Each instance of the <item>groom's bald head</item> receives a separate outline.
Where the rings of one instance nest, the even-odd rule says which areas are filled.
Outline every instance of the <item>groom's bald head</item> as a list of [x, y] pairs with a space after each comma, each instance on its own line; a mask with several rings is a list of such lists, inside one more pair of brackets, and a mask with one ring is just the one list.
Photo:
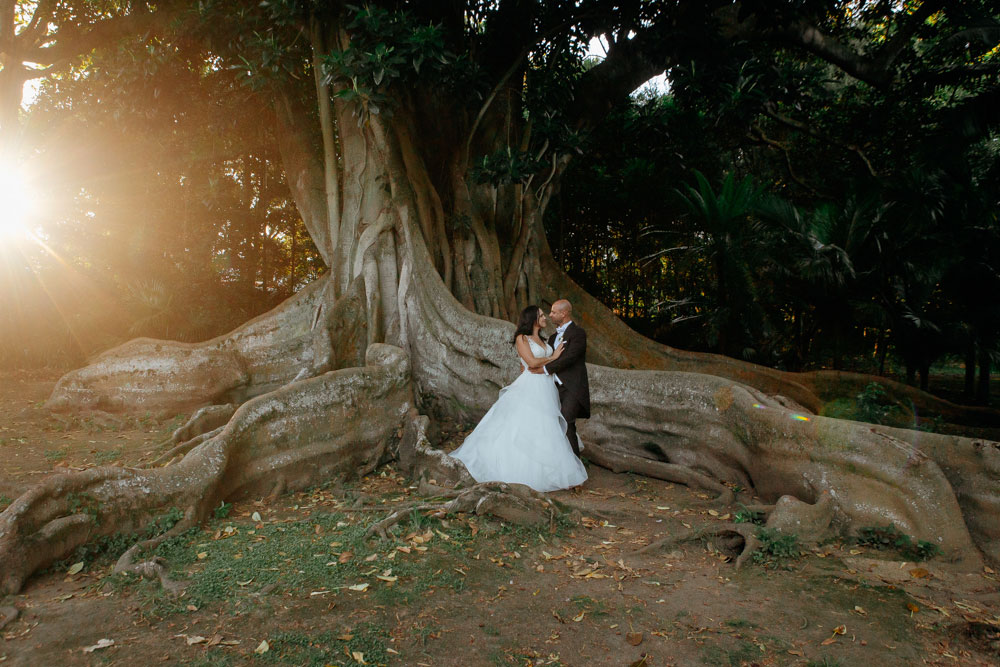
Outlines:
[[556, 326], [560, 326], [571, 319], [572, 313], [572, 306], [568, 300], [564, 299], [559, 299], [552, 304], [549, 317]]

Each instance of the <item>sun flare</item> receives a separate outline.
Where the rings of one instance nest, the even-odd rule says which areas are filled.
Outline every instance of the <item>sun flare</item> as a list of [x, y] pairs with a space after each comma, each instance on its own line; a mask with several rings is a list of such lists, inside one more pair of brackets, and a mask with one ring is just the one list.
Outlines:
[[0, 240], [21, 237], [30, 235], [30, 222], [36, 210], [36, 197], [22, 171], [17, 165], [4, 161], [0, 161]]

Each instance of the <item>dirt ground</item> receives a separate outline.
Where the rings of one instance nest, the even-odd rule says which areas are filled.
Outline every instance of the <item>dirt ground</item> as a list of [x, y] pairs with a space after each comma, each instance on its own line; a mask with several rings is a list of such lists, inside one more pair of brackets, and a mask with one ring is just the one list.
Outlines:
[[[897, 553], [836, 542], [789, 557], [734, 568], [731, 558], [704, 540], [646, 554], [636, 553], [644, 545], [691, 527], [727, 520], [740, 508], [710, 508], [705, 497], [685, 487], [588, 466], [590, 478], [582, 489], [551, 494], [569, 510], [566, 521], [539, 529], [516, 529], [479, 517], [413, 515], [390, 540], [364, 539], [365, 527], [415, 496], [405, 479], [389, 465], [364, 479], [318, 487], [307, 492], [223, 506], [209, 525], [170, 541], [160, 550], [186, 588], [178, 599], [167, 594], [158, 584], [110, 574], [113, 560], [130, 542], [124, 538], [78, 554], [30, 580], [21, 594], [0, 600], [13, 618], [1, 628], [0, 663], [15, 665], [283, 664], [288, 665], [711, 665], [994, 665], [1000, 663], [1000, 577], [990, 569], [961, 573], [938, 561], [905, 563]], [[55, 418], [41, 409], [58, 373], [0, 373], [0, 509], [46, 474], [104, 464], [137, 465], [151, 458], [179, 421]]]

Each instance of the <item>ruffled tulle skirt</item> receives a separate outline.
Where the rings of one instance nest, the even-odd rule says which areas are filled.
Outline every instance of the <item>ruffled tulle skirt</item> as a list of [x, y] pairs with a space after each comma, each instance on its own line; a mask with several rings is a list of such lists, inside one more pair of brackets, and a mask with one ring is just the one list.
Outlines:
[[450, 455], [462, 461], [476, 482], [497, 481], [524, 484], [538, 491], [545, 492], [577, 486], [587, 479], [586, 470], [579, 458], [573, 453], [566, 436], [566, 423], [561, 414], [557, 389], [551, 376], [523, 372], [512, 384], [502, 389], [496, 402], [460, 447]]

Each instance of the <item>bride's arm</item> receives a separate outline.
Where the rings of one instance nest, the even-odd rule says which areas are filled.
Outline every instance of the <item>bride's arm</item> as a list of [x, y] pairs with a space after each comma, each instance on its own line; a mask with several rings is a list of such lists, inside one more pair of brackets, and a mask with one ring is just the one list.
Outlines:
[[558, 358], [561, 354], [562, 347], [551, 356], [540, 358], [533, 356], [527, 336], [522, 335], [517, 338], [516, 347], [519, 355], [527, 365], [529, 370], [541, 368], [552, 361]]

